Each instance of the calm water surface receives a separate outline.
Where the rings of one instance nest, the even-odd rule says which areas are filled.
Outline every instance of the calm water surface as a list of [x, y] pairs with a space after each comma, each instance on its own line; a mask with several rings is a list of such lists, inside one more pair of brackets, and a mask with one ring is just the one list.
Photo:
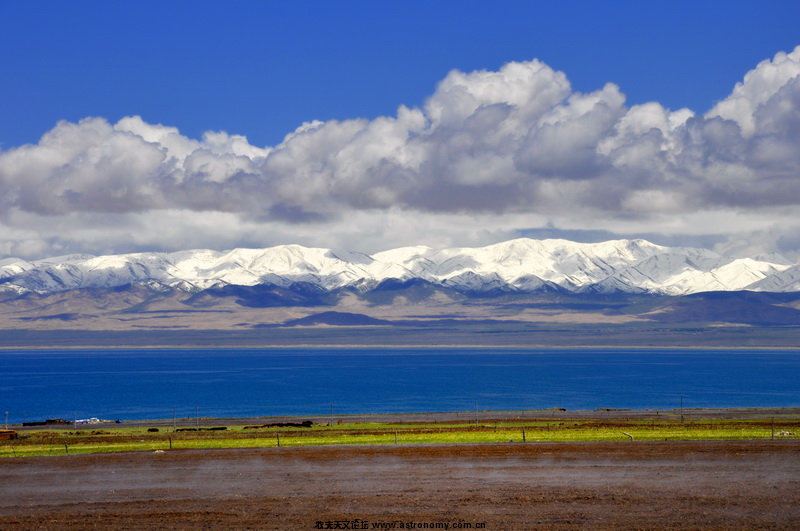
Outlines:
[[685, 407], [800, 407], [800, 350], [763, 351], [607, 349], [547, 350], [433, 349], [288, 349], [242, 350], [232, 349], [176, 350], [172, 349], [0, 351], [0, 412], [9, 411], [9, 423], [48, 417], [126, 419], [164, 418], [194, 416], [243, 416], [327, 414], [332, 406], [337, 414], [473, 410], [477, 406], [482, 410], [515, 410], [563, 407], [568, 409], [623, 408], [677, 408], [682, 394]]

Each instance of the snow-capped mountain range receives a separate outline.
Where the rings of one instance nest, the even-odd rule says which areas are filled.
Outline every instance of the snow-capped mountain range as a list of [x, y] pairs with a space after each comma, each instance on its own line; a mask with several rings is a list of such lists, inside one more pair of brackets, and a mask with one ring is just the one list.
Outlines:
[[572, 292], [619, 292], [681, 295], [709, 291], [736, 291], [745, 290], [779, 292], [800, 291], [800, 265], [783, 260], [771, 261], [747, 258], [727, 258], [706, 249], [659, 246], [643, 240], [617, 240], [590, 244], [554, 239], [542, 240], [516, 239], [484, 247], [439, 249], [422, 246], [398, 248], [373, 254], [289, 245], [260, 249], [237, 249], [229, 251], [194, 250], [169, 253], [139, 253], [103, 256], [73, 255], [33, 261], [11, 258], [0, 260], [0, 290], [10, 294], [38, 293], [43, 294], [85, 288], [111, 288], [131, 284], [142, 284], [157, 289], [171, 288], [191, 292], [228, 285], [248, 286], [266, 284], [289, 287], [299, 282], [311, 284], [327, 291], [349, 288], [366, 293], [388, 279], [406, 280], [417, 279], [466, 292], [508, 291], [533, 292], [544, 289], [562, 289]]

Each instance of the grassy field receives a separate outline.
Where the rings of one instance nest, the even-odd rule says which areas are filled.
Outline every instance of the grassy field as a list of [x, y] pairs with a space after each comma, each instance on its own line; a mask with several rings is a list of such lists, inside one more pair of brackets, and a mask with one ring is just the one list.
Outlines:
[[21, 431], [18, 440], [0, 441], [0, 457], [38, 456], [129, 451], [150, 451], [186, 449], [328, 445], [403, 445], [424, 444], [597, 441], [782, 439], [795, 438], [800, 431], [800, 417], [792, 418], [747, 420], [709, 419], [682, 422], [678, 419], [624, 420], [607, 421], [579, 419], [508, 421], [495, 421], [432, 423], [345, 423], [329, 425], [321, 424], [306, 428], [283, 427], [246, 429], [242, 426], [207, 425], [198, 431], [176, 431], [172, 428], [137, 428], [97, 425], [78, 431], [47, 428]]

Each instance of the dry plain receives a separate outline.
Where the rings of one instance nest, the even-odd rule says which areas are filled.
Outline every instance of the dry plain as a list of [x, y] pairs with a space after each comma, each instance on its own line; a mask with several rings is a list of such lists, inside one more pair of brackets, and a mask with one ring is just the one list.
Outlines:
[[568, 443], [515, 443], [460, 445], [352, 446], [136, 452], [5, 459], [0, 468], [0, 520], [4, 529], [213, 529], [309, 529], [382, 524], [430, 524], [452, 529], [468, 524], [473, 528], [500, 529], [758, 529], [791, 529], [800, 527], [800, 440], [764, 441], [703, 441]]

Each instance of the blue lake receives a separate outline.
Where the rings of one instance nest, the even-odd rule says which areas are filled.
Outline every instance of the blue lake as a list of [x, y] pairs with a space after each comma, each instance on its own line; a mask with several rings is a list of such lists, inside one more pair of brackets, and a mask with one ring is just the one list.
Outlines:
[[192, 350], [160, 349], [0, 351], [0, 413], [8, 411], [10, 423], [56, 417], [77, 418], [135, 419], [204, 416], [212, 417], [328, 414], [332, 405], [337, 414], [474, 410], [476, 405], [482, 410], [517, 410], [562, 407], [572, 410], [601, 408], [676, 409], [683, 394], [685, 407], [800, 407], [800, 350], [719, 350], [575, 349], [571, 350], [473, 349], [389, 349], [220, 349]]

